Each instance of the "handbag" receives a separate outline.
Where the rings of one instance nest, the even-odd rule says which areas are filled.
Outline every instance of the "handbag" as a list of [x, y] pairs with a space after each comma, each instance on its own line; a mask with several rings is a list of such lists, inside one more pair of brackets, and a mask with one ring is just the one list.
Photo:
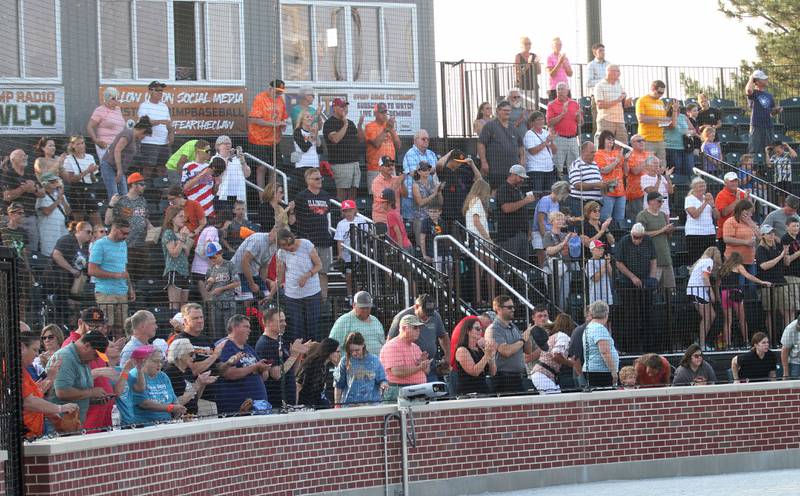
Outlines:
[[70, 295], [79, 295], [83, 293], [88, 278], [85, 274], [81, 273], [79, 276], [74, 279], [70, 289]]
[[[96, 176], [94, 174], [89, 176], [92, 182], [88, 184], [82, 180], [78, 183], [74, 183], [69, 186], [70, 189], [74, 188], [83, 196], [86, 201], [99, 200], [101, 203], [105, 197], [105, 186], [97, 180]], [[77, 159], [73, 154], [72, 158], [80, 174], [83, 172]]]

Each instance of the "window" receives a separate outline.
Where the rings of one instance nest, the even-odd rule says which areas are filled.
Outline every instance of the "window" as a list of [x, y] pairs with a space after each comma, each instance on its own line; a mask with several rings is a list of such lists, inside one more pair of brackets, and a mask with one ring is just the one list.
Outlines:
[[61, 78], [60, 41], [60, 0], [0, 0], [0, 10], [3, 14], [3, 28], [0, 32], [0, 42], [3, 49], [0, 55], [0, 79], [11, 80], [21, 79], [28, 80], [55, 80]]
[[376, 84], [383, 83], [399, 83], [412, 84], [416, 82], [415, 9], [413, 5], [392, 4], [388, 6], [376, 3], [352, 3], [345, 5], [329, 2], [313, 2], [305, 0], [288, 0], [281, 2], [281, 29], [283, 77], [286, 81], [299, 82], [308, 81]]
[[102, 78], [108, 80], [130, 80], [201, 81], [243, 83], [242, 0], [98, 0], [100, 17], [100, 61]]

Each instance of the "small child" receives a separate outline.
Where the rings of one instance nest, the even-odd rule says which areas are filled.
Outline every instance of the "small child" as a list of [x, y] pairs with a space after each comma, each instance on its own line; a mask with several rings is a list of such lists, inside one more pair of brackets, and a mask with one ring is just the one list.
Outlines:
[[[715, 142], [716, 132], [715, 128], [712, 126], [703, 126], [701, 133], [702, 144], [701, 147], [701, 152], [709, 157], [719, 160], [722, 160], [721, 148], [719, 143]], [[718, 175], [719, 169], [716, 162], [708, 158], [704, 158], [704, 163], [703, 165], [706, 172], [713, 175]]]
[[224, 245], [225, 249], [232, 253], [236, 251], [243, 241], [240, 235], [241, 228], [245, 227], [256, 232], [260, 231], [259, 226], [246, 218], [246, 202], [238, 200], [233, 204], [233, 218], [228, 220], [220, 231], [222, 244]]
[[613, 305], [613, 297], [611, 289], [611, 281], [613, 276], [611, 259], [609, 255], [605, 254], [605, 244], [599, 240], [595, 240], [590, 242], [589, 246], [592, 258], [586, 262], [585, 272], [588, 278], [589, 294], [589, 301], [595, 301], [600, 300], [605, 302], [609, 305]]
[[212, 325], [216, 335], [221, 336], [225, 334], [225, 324], [230, 316], [235, 313], [236, 305], [235, 299], [236, 295], [236, 289], [240, 287], [240, 281], [237, 269], [232, 262], [224, 259], [222, 253], [223, 248], [219, 243], [211, 241], [207, 245], [205, 254], [209, 261], [209, 265], [206, 274], [206, 289], [209, 294], [212, 307]]
[[421, 250], [423, 260], [429, 263], [433, 263], [437, 270], [441, 270], [442, 255], [440, 253], [438, 259], [434, 259], [434, 240], [437, 235], [447, 234], [440, 222], [442, 211], [442, 203], [440, 199], [435, 199], [428, 205], [427, 210], [428, 216], [422, 223], [420, 234], [420, 238], [417, 243]]
[[767, 163], [771, 166], [774, 175], [773, 180], [776, 186], [788, 192], [792, 192], [792, 160], [797, 158], [797, 153], [787, 144], [780, 141], [776, 141], [766, 148], [766, 157]]
[[380, 196], [388, 205], [387, 219], [388, 235], [391, 240], [405, 251], [410, 253], [412, 246], [407, 234], [403, 220], [399, 212], [396, 208], [396, 199], [394, 190], [390, 188], [385, 188]]
[[738, 174], [739, 178], [739, 188], [749, 193], [752, 193], [757, 180], [753, 178], [756, 174], [754, 168], [754, 158], [752, 154], [743, 154], [741, 157], [738, 165], [741, 170]]
[[344, 267], [348, 299], [353, 297], [352, 277], [352, 273], [357, 261], [352, 260], [350, 252], [343, 247], [346, 246], [351, 247], [350, 236], [351, 230], [351, 226], [355, 225], [362, 229], [367, 230], [369, 225], [363, 216], [358, 216], [358, 211], [355, 201], [351, 200], [342, 201], [341, 210], [343, 217], [337, 224], [334, 239], [337, 243], [338, 259], [344, 263]]
[[625, 366], [620, 369], [619, 373], [620, 389], [633, 389], [637, 388], [637, 376], [635, 368], [632, 366]]

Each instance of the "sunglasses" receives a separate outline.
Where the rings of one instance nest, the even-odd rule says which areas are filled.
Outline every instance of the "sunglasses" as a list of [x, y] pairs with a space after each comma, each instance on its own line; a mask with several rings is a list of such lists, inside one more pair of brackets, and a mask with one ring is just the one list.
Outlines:
[[197, 150], [203, 152], [205, 153], [209, 153], [210, 152], [210, 148], [205, 148]]
[[42, 338], [40, 339], [47, 341], [56, 339], [57, 338], [53, 335], [44, 335], [40, 337]]

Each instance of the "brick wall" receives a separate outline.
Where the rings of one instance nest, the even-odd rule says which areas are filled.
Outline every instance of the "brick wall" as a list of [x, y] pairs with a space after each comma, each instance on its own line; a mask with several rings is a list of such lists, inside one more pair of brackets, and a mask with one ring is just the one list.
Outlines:
[[[793, 421], [800, 406], [800, 382], [677, 388], [445, 402], [419, 407], [415, 412], [417, 447], [410, 449], [411, 481], [474, 476], [571, 466], [800, 448], [800, 425]], [[382, 416], [397, 409], [386, 406], [199, 422], [37, 442], [26, 447], [26, 482], [29, 495], [54, 494], [228, 494], [232, 495], [329, 493], [340, 490], [374, 488], [376, 494], [382, 494], [383, 474]], [[401, 481], [401, 455], [397, 421], [390, 422], [390, 482], [396, 485]]]

